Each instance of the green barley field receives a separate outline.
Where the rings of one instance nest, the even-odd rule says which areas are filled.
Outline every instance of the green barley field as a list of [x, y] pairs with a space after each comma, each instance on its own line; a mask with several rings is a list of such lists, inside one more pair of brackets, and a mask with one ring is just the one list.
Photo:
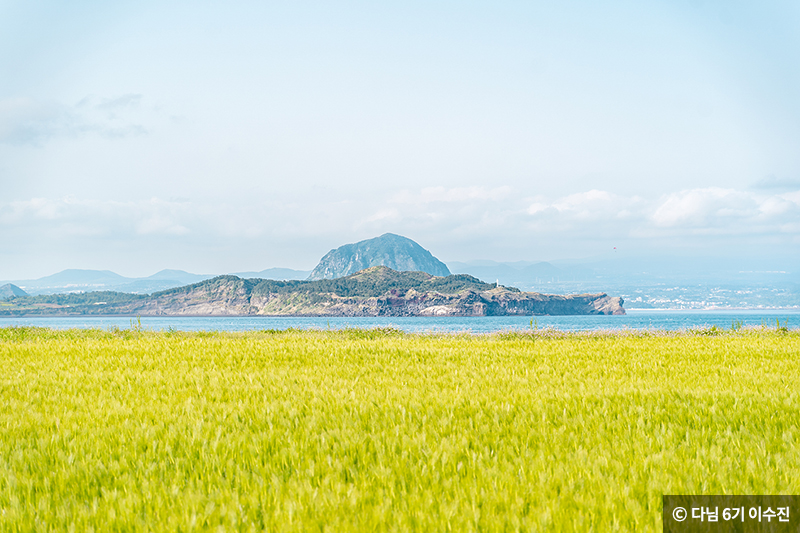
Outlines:
[[420, 335], [374, 330], [201, 333], [0, 328], [0, 531], [661, 531], [661, 494], [800, 494], [800, 333], [783, 329], [711, 330], [677, 333], [559, 334], [552, 332], [482, 335]]

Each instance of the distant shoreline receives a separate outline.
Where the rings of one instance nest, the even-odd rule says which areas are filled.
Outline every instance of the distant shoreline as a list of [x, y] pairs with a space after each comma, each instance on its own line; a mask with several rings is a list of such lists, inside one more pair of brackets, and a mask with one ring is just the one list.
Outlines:
[[[0, 315], [0, 318], [104, 318], [182, 318], [213, 318], [217, 319], [230, 318], [414, 318], [427, 319], [442, 318], [446, 319], [475, 318], [491, 318], [495, 316], [513, 316], [533, 318], [551, 316], [566, 316], [562, 315], [535, 314], [531, 315], [466, 315], [462, 316], [444, 315], [418, 315], [407, 317], [392, 316], [388, 315], [368, 317], [327, 315], [317, 314], [286, 314], [276, 315], [254, 314], [23, 314], [17, 315]], [[788, 307], [786, 308], [708, 308], [698, 309], [626, 308], [627, 313], [643, 314], [652, 312], [657, 313], [693, 313], [716, 312], [724, 313], [729, 312], [787, 312], [800, 314], [800, 307]], [[565, 315], [569, 316], [590, 316], [588, 315]], [[611, 315], [596, 315], [600, 316], [613, 316]]]
[[739, 312], [746, 311], [761, 312], [770, 311], [781, 312], [779, 311], [800, 313], [800, 305], [793, 307], [766, 307], [762, 308], [756, 307], [716, 307], [702, 308], [682, 309], [660, 308], [626, 308], [626, 313], [658, 312], [679, 312], [683, 313], [702, 312]]

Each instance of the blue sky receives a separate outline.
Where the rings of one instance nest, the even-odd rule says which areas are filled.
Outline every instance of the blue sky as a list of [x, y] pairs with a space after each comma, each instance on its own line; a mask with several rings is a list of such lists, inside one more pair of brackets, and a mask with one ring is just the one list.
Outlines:
[[800, 253], [800, 6], [794, 2], [378, 2], [124, 2], [0, 2], [0, 234], [3, 244], [0, 279], [32, 278], [69, 268], [110, 269], [125, 275], [146, 275], [166, 267], [215, 274], [282, 266], [309, 270], [328, 249], [390, 231], [413, 238], [444, 260], [538, 260], [591, 257], [616, 248], [632, 257], [759, 257], [765, 269], [798, 262]]

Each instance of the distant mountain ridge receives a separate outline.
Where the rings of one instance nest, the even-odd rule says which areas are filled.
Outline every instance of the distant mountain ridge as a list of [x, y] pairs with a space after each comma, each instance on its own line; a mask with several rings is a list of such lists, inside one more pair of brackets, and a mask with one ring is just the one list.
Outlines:
[[118, 284], [133, 281], [133, 278], [127, 278], [108, 270], [67, 269], [57, 273], [34, 280], [36, 285], [45, 286], [58, 286], [84, 286], [101, 285]]
[[49, 294], [98, 291], [102, 290], [138, 294], [145, 294], [193, 283], [214, 277], [213, 275], [198, 275], [179, 270], [162, 270], [150, 276], [137, 278], [125, 277], [109, 270], [67, 269], [55, 274], [32, 280], [19, 280], [10, 282], [22, 288], [29, 294]]
[[0, 309], [0, 316], [66, 315], [217, 316], [255, 315], [276, 316], [472, 316], [625, 314], [621, 298], [613, 298], [604, 293], [566, 296], [521, 292], [517, 289], [484, 282], [469, 275], [453, 275], [438, 277], [422, 272], [398, 272], [383, 266], [376, 266], [346, 277], [329, 280], [287, 281], [247, 279], [226, 275], [149, 295], [103, 292], [46, 295], [10, 298]]
[[[137, 294], [150, 294], [168, 289], [187, 285], [213, 278], [215, 275], [194, 274], [181, 270], [165, 269], [146, 277], [133, 278], [123, 276], [108, 270], [68, 269], [55, 274], [32, 280], [16, 280], [9, 283], [31, 295], [102, 291], [107, 291]], [[275, 279], [279, 280], [292, 279], [306, 279], [311, 271], [301, 271], [285, 268], [272, 268], [257, 272], [245, 272], [233, 274], [243, 278]]]
[[310, 280], [334, 279], [350, 275], [368, 268], [379, 266], [385, 266], [396, 271], [424, 272], [434, 276], [447, 276], [451, 273], [446, 265], [413, 240], [396, 234], [387, 233], [378, 237], [344, 245], [330, 251], [322, 258], [309, 277]]
[[308, 278], [312, 271], [297, 270], [286, 268], [270, 268], [260, 271], [236, 272], [230, 274], [246, 279], [251, 278], [279, 280], [303, 280]]

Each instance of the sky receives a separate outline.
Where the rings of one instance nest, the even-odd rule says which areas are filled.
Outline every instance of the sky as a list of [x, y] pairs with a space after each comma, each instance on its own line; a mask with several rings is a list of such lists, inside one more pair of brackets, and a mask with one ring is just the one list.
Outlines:
[[792, 1], [587, 1], [293, 2], [0, 1], [0, 279], [31, 279], [69, 268], [108, 269], [127, 276], [145, 276], [167, 267], [208, 274], [286, 267], [310, 270], [329, 249], [389, 232], [411, 237], [444, 261], [529, 261], [595, 257], [615, 249], [631, 258], [683, 257], [730, 261], [745, 257], [767, 270], [800, 264], [800, 6]]

